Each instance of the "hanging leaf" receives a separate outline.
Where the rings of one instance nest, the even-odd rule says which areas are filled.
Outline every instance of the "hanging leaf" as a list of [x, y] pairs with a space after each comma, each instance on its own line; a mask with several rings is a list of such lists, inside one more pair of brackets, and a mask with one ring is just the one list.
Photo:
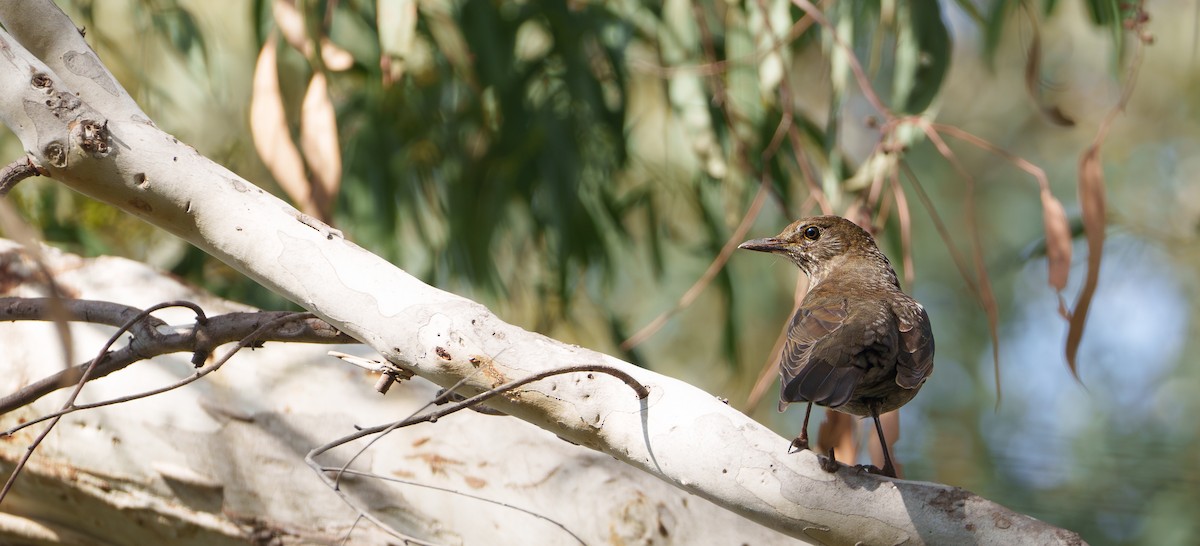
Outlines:
[[1016, 0], [996, 0], [990, 4], [983, 28], [982, 38], [984, 58], [990, 69], [995, 69], [994, 62], [1005, 27], [1009, 19], [1009, 12], [1019, 4]]
[[858, 428], [856, 419], [847, 414], [827, 410], [818, 429], [816, 446], [819, 453], [826, 454], [832, 449], [837, 460], [845, 464], [853, 464], [857, 461], [859, 448], [857, 434]]
[[1066, 355], [1071, 372], [1078, 380], [1077, 353], [1084, 330], [1090, 305], [1097, 285], [1105, 236], [1105, 191], [1098, 144], [1094, 144], [1085, 151], [1080, 160], [1078, 190], [1084, 228], [1088, 244], [1087, 272], [1084, 283], [1071, 314], [1066, 347]]
[[413, 0], [377, 0], [377, 24], [381, 54], [381, 65], [384, 69], [383, 77], [385, 85], [399, 80], [404, 74], [413, 45], [417, 20], [417, 2]]
[[[293, 3], [286, 0], [275, 0], [272, 5], [275, 21], [285, 40], [290, 46], [304, 54], [306, 58], [312, 59], [313, 55], [312, 41], [307, 35], [304, 20], [304, 15], [297, 9]], [[321, 62], [330, 70], [337, 71], [343, 71], [352, 67], [354, 62], [352, 54], [341, 48], [325, 37], [320, 37]]]
[[322, 219], [327, 221], [331, 218], [332, 206], [340, 184], [342, 172], [342, 162], [335, 110], [329, 95], [326, 76], [321, 72], [315, 72], [311, 80], [302, 103], [300, 131], [300, 143], [304, 158], [314, 178], [313, 196]]
[[312, 192], [304, 170], [304, 165], [299, 152], [291, 137], [279, 87], [277, 68], [277, 50], [276, 41], [272, 35], [265, 43], [259, 55], [254, 74], [250, 110], [250, 127], [255, 147], [261, 159], [277, 182], [300, 209], [309, 214], [318, 214], [318, 210], [312, 198]]
[[1065, 289], [1070, 268], [1072, 241], [1070, 226], [1063, 206], [1060, 201], [1051, 194], [1047, 187], [1041, 191], [1041, 196], [1046, 243], [1046, 252], [1048, 264], [1048, 276], [1049, 284], [1059, 292]]
[[898, 13], [898, 25], [896, 51], [896, 74], [894, 84], [894, 107], [903, 113], [917, 114], [927, 109], [938, 95], [950, 62], [951, 48], [949, 33], [942, 18], [940, 4], [935, 2], [902, 3]]

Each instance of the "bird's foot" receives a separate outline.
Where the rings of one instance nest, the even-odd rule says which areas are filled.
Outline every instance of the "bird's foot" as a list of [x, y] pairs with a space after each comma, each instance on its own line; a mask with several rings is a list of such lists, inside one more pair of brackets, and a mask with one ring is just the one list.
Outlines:
[[811, 449], [806, 435], [801, 435], [792, 441], [789, 447], [788, 454]]
[[898, 478], [894, 469], [887, 465], [883, 469], [872, 464], [866, 464], [862, 465], [855, 465], [856, 470], [864, 471], [870, 474], [878, 475], [893, 478]]
[[817, 455], [821, 469], [829, 473], [836, 473], [842, 466], [836, 459], [834, 452], [834, 448], [831, 447], [828, 451], [827, 455]]

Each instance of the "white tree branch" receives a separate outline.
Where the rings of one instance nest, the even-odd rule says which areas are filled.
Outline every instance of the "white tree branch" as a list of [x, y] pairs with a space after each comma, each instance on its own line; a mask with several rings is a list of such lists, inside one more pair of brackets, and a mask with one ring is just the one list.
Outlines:
[[[570, 444], [520, 420], [462, 411], [425, 424], [372, 436], [372, 448], [357, 440], [314, 457], [318, 465], [340, 468], [354, 458], [336, 493], [304, 462], [307, 451], [374, 426], [448, 407], [426, 408], [438, 388], [420, 378], [399, 383], [385, 397], [369, 390], [373, 378], [328, 357], [329, 346], [271, 342], [260, 350], [242, 351], [206, 380], [148, 398], [68, 414], [36, 453], [0, 507], [0, 544], [127, 544], [131, 545], [336, 544], [383, 546], [400, 542], [380, 526], [357, 520], [341, 495], [394, 530], [426, 543], [502, 546], [569, 544], [647, 543], [783, 545], [793, 540], [649, 476], [609, 456]], [[25, 297], [45, 292], [42, 268], [53, 273], [61, 291], [87, 298], [125, 301], [141, 309], [163, 301], [185, 300], [202, 306], [213, 322], [224, 313], [249, 311], [241, 305], [215, 299], [145, 265], [114, 257], [84, 259], [46, 248], [37, 253], [0, 238], [0, 262], [6, 294]], [[62, 360], [53, 356], [61, 335], [54, 324], [28, 321], [7, 322], [0, 315], [0, 393], [12, 392], [28, 381], [58, 372]], [[108, 401], [174, 384], [196, 372], [186, 353], [134, 364], [109, 378], [90, 382], [83, 391], [84, 403]], [[114, 326], [72, 323], [74, 355], [93, 355], [113, 333]], [[62, 408], [61, 396], [50, 396], [0, 416], [0, 429], [9, 429]], [[45, 424], [20, 430], [0, 443], [0, 476], [4, 476]], [[167, 308], [155, 315], [176, 330], [192, 327], [195, 314], [190, 308]], [[363, 347], [337, 346], [363, 357], [375, 356]], [[225, 345], [213, 349], [214, 363], [231, 349]], [[134, 331], [127, 348], [152, 333]]]
[[596, 352], [568, 345], [505, 323], [475, 302], [432, 288], [195, 151], [150, 123], [118, 84], [116, 99], [106, 81], [117, 85], [75, 29], [74, 24], [48, 0], [0, 2], [0, 21], [10, 32], [0, 32], [0, 119], [17, 134], [30, 155], [56, 180], [76, 190], [109, 203], [181, 237], [330, 322], [400, 366], [445, 387], [467, 377], [466, 396], [530, 374], [565, 365], [598, 364], [621, 368], [652, 389], [647, 400], [639, 400], [623, 382], [601, 374], [552, 377], [506, 396], [491, 405], [571, 441], [608, 454], [763, 525], [806, 540], [830, 544], [961, 543], [1078, 543], [1078, 537], [956, 488], [926, 483], [887, 480], [846, 469], [832, 475], [820, 469], [812, 453], [787, 454], [788, 441], [697, 388]]

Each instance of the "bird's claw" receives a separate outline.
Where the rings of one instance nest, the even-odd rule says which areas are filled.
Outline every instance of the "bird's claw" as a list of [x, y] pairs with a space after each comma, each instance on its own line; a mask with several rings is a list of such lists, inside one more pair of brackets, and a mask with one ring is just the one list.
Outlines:
[[856, 469], [871, 474], [883, 476], [891, 478], [898, 478], [894, 470], [889, 471], [889, 468], [881, 468], [872, 464], [863, 464], [854, 466]]
[[794, 439], [791, 443], [789, 447], [788, 454], [811, 449], [810, 448], [809, 443], [807, 437], [801, 436]]
[[828, 455], [817, 455], [821, 469], [829, 473], [835, 473], [843, 466], [835, 459], [834, 449], [831, 447], [828, 452]]

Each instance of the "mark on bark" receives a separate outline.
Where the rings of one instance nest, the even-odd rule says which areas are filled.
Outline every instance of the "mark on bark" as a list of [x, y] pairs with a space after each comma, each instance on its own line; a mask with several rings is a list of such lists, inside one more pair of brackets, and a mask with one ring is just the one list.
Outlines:
[[446, 349], [438, 345], [435, 349], [436, 354], [444, 360], [451, 360], [451, 356]]
[[1062, 529], [1055, 529], [1055, 535], [1060, 541], [1062, 543], [1068, 546], [1079, 546], [1085, 544], [1080, 536], [1076, 533]]
[[343, 233], [339, 230], [330, 226], [318, 219], [307, 214], [298, 211], [290, 207], [284, 208], [296, 219], [303, 224], [323, 234], [327, 240], [331, 240], [335, 238], [344, 239]]
[[43, 89], [48, 90], [53, 87], [53, 82], [46, 74], [39, 72], [32, 75], [31, 82], [32, 86], [36, 89]]
[[64, 117], [78, 108], [81, 104], [80, 99], [71, 93], [65, 92], [59, 92], [53, 96], [51, 100], [47, 101], [47, 105], [57, 117]]
[[956, 519], [961, 519], [965, 518], [964, 504], [970, 494], [966, 491], [960, 488], [952, 488], [940, 492], [935, 498], [930, 501], [929, 505], [934, 508], [943, 511], [950, 517]]
[[15, 61], [15, 57], [8, 42], [0, 37], [0, 52], [8, 61], [13, 62]]
[[64, 65], [68, 70], [77, 75], [91, 80], [113, 96], [119, 96], [118, 88], [115, 84], [107, 75], [103, 66], [95, 56], [89, 52], [77, 51], [68, 51], [63, 56]]
[[89, 119], [84, 119], [72, 126], [72, 137], [78, 141], [80, 148], [94, 157], [103, 157], [108, 155], [111, 150], [109, 143], [109, 132], [107, 128], [107, 121], [101, 122]]
[[66, 153], [62, 143], [56, 140], [49, 143], [42, 150], [42, 154], [50, 165], [59, 168], [64, 168], [66, 165]]
[[81, 105], [81, 101], [72, 94], [65, 92], [58, 92], [56, 93], [51, 91], [43, 103], [25, 100], [24, 105], [27, 114], [37, 123], [42, 122], [45, 118], [44, 114], [48, 108], [50, 114], [57, 119], [69, 118], [71, 113]]

